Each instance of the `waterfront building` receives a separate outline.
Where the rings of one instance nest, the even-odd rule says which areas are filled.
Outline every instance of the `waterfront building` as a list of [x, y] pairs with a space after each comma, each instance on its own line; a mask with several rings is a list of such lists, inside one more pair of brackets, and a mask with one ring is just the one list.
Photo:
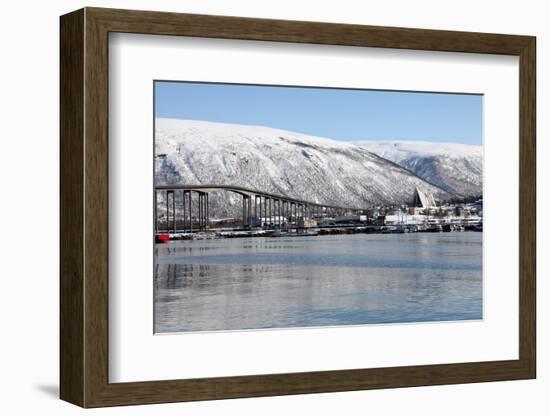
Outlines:
[[304, 218], [299, 218], [298, 225], [301, 228], [310, 228], [317, 227], [317, 221], [312, 219]]
[[422, 191], [417, 187], [416, 186], [415, 191], [413, 197], [413, 201], [412, 205], [415, 207], [424, 208], [431, 208], [436, 207], [435, 199], [434, 198], [432, 194], [425, 193]]

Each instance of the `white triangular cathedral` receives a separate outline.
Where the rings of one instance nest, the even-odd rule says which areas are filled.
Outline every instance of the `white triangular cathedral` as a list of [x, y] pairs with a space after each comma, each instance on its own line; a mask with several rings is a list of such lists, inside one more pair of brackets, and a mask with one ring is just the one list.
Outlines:
[[435, 207], [436, 205], [434, 198], [432, 194], [427, 194], [422, 191], [417, 187], [416, 186], [413, 201], [413, 206], [418, 207], [424, 208], [428, 208]]

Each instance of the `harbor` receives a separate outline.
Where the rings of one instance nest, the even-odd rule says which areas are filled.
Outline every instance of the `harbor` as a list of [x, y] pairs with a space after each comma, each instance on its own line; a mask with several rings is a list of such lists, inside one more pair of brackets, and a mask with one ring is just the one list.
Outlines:
[[425, 224], [413, 224], [375, 225], [354, 225], [322, 227], [277, 229], [227, 230], [212, 230], [205, 232], [185, 233], [187, 232], [165, 233], [161, 233], [157, 235], [157, 242], [160, 243], [172, 240], [200, 240], [218, 238], [239, 238], [262, 237], [303, 237], [321, 235], [362, 234], [398, 234], [422, 232], [429, 233], [436, 232], [473, 231], [480, 232], [483, 230], [481, 221], [477, 221], [432, 222]]
[[[163, 187], [156, 189], [162, 192], [162, 205], [156, 210], [155, 241], [161, 243], [173, 240], [198, 240], [218, 238], [285, 237], [303, 237], [321, 235], [356, 234], [390, 234], [478, 231], [483, 231], [483, 204], [481, 199], [470, 202], [437, 204], [431, 195], [428, 195], [416, 188], [410, 205], [384, 206], [361, 208], [341, 207], [290, 199], [285, 197], [270, 195], [263, 195], [259, 192], [240, 188], [207, 186], [201, 187]], [[242, 194], [242, 218], [210, 218], [209, 193], [224, 189]], [[197, 193], [198, 200], [193, 208], [192, 193]]]
[[416, 189], [409, 204], [359, 208], [324, 205], [236, 188], [229, 189], [242, 195], [242, 215], [227, 217], [211, 215], [210, 193], [220, 190], [215, 187], [161, 189], [156, 211], [155, 256], [155, 332], [173, 332], [327, 326], [482, 319], [482, 276], [483, 204], [481, 199], [437, 203], [434, 198]]

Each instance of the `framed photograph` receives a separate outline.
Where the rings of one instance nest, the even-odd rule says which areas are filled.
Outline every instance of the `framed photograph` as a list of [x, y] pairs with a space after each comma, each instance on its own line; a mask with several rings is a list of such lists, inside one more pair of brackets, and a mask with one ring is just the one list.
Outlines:
[[91, 8], [82, 9], [61, 17], [61, 147], [60, 398], [83, 407], [92, 407], [526, 379], [536, 377], [535, 288], [536, 209], [535, 176], [535, 37]]

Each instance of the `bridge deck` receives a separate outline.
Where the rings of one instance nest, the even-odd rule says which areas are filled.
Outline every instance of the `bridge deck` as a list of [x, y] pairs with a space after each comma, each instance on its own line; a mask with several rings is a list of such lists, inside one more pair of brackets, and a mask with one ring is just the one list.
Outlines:
[[363, 211], [370, 208], [348, 207], [321, 203], [298, 199], [286, 196], [269, 193], [248, 188], [228, 185], [217, 185], [207, 184], [205, 185], [161, 185], [155, 186], [155, 190], [187, 190], [208, 193], [223, 190], [237, 193], [249, 197], [260, 196], [266, 198], [284, 201], [294, 203], [300, 205], [304, 205], [312, 207], [328, 208], [340, 210], [357, 211]]

